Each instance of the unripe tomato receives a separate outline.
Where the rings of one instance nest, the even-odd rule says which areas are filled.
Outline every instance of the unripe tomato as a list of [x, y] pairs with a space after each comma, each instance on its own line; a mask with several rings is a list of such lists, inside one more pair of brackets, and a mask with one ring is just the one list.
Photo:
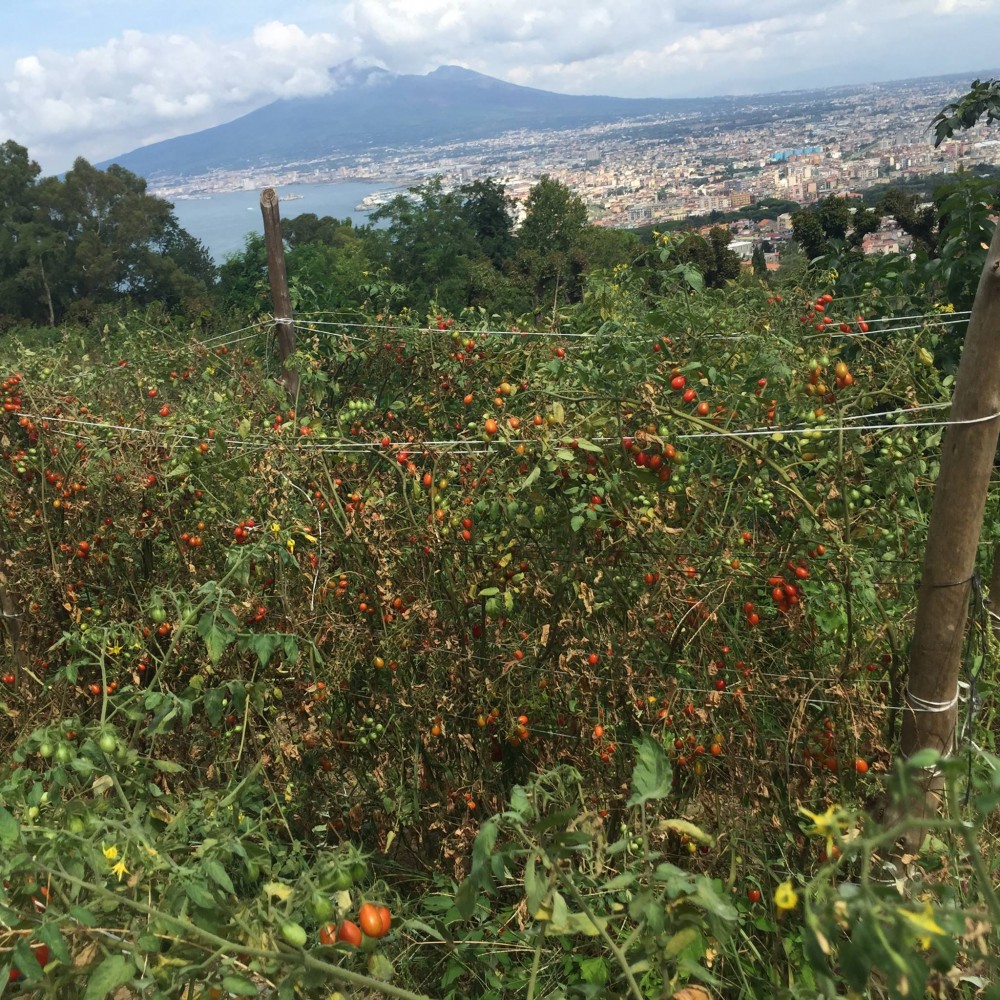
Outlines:
[[312, 907], [313, 915], [318, 922], [323, 923], [329, 920], [333, 915], [334, 911], [334, 907], [329, 898], [322, 893], [316, 891], [312, 898]]
[[307, 935], [305, 929], [299, 924], [292, 921], [288, 921], [281, 925], [281, 933], [286, 942], [290, 945], [297, 948], [301, 948], [305, 946], [307, 939]]

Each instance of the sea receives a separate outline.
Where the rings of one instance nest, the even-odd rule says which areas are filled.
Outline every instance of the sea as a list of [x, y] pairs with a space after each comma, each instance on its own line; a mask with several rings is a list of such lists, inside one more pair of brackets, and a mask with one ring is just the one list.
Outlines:
[[[214, 194], [209, 197], [177, 198], [172, 199], [175, 215], [181, 227], [205, 244], [216, 263], [222, 263], [226, 257], [242, 249], [246, 236], [252, 232], [263, 233], [259, 189]], [[306, 213], [343, 219], [349, 216], [356, 225], [367, 224], [369, 215], [356, 209], [366, 195], [393, 189], [388, 185], [380, 185], [376, 182], [345, 181], [336, 183], [294, 184], [277, 187], [282, 220]]]

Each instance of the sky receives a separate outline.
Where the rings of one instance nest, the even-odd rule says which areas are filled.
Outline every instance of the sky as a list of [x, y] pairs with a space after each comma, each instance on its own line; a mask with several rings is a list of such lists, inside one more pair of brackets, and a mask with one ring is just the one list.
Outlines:
[[566, 93], [645, 97], [681, 97], [756, 93], [969, 72], [969, 81], [1000, 66], [1000, 0], [295, 0], [0, 0], [9, 10], [0, 39], [0, 141], [11, 138], [25, 146], [47, 173], [63, 171], [80, 155], [96, 163], [148, 143], [228, 121], [280, 97], [320, 95], [332, 85], [328, 69], [351, 59], [402, 73], [426, 73], [443, 64], [459, 65], [515, 83]]

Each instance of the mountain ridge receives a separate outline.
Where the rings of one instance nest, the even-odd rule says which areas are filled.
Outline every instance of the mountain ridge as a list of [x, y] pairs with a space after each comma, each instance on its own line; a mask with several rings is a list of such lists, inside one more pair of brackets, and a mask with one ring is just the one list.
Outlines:
[[732, 98], [625, 98], [596, 95], [567, 95], [514, 84], [456, 65], [443, 65], [425, 75], [396, 74], [376, 66], [341, 65], [330, 70], [331, 78], [344, 81], [326, 94], [316, 97], [280, 99], [223, 124], [137, 148], [96, 165], [102, 168], [116, 163], [153, 181], [166, 177], [193, 177], [217, 170], [254, 169], [314, 162], [321, 159], [466, 140], [473, 141], [520, 129], [540, 130], [579, 127], [652, 115], [694, 111]]
[[[905, 81], [748, 95], [686, 98], [626, 98], [598, 95], [569, 95], [518, 85], [453, 64], [443, 65], [424, 75], [398, 74], [377, 65], [351, 60], [328, 70], [334, 88], [321, 96], [279, 99], [225, 123], [141, 147], [97, 164], [100, 169], [116, 163], [154, 183], [188, 179], [219, 171], [257, 170], [309, 166], [326, 169], [362, 156], [464, 141], [473, 142], [520, 130], [539, 131], [579, 128], [658, 116], [700, 115], [700, 125], [725, 122], [742, 111], [746, 124], [761, 125], [763, 111], [773, 114], [775, 108], [822, 104], [836, 96], [911, 82]], [[968, 74], [942, 74], [918, 79], [964, 80]], [[668, 126], [662, 134], [678, 136], [684, 131], [679, 124]]]

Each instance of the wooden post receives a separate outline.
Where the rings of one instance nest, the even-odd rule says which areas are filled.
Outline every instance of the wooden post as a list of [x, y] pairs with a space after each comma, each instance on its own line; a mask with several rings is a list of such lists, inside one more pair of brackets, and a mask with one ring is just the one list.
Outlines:
[[[940, 468], [934, 495], [922, 572], [906, 692], [900, 749], [906, 758], [927, 747], [947, 755], [953, 750], [957, 715], [957, 693], [969, 599], [986, 500], [1000, 432], [1000, 386], [1000, 224], [995, 231], [975, 297], [956, 380], [948, 426], [943, 437]], [[912, 816], [924, 816], [935, 807], [940, 783], [936, 774], [930, 773], [917, 801], [906, 804]], [[907, 845], [919, 845], [919, 830]]]
[[274, 318], [282, 367], [281, 381], [294, 405], [298, 393], [299, 373], [286, 369], [285, 364], [296, 348], [295, 330], [290, 301], [280, 221], [279, 201], [277, 192], [270, 187], [261, 192], [260, 201], [263, 221], [268, 273]]

